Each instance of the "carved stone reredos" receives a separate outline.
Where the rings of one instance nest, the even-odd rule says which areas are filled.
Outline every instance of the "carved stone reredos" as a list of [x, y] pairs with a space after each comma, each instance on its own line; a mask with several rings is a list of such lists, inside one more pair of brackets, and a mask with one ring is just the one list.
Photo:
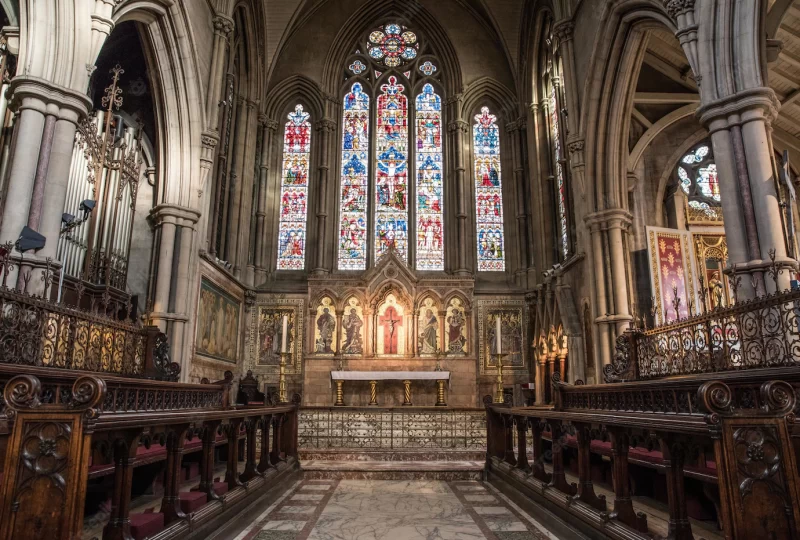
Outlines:
[[373, 309], [383, 301], [388, 294], [393, 293], [398, 301], [407, 310], [416, 309], [421, 299], [431, 296], [440, 307], [456, 295], [462, 300], [465, 309], [469, 309], [473, 302], [474, 279], [437, 274], [427, 275], [413, 270], [391, 250], [373, 267], [359, 275], [335, 274], [317, 276], [313, 275], [308, 278], [308, 291], [309, 309], [315, 309], [315, 302], [326, 296], [330, 296], [339, 310], [344, 309], [344, 303], [352, 296], [356, 296], [365, 308]]

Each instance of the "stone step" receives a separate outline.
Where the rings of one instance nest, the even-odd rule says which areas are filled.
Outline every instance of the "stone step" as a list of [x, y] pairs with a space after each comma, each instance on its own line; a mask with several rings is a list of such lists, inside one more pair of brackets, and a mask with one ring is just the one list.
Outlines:
[[408, 461], [379, 461], [335, 460], [310, 460], [299, 463], [305, 479], [353, 479], [376, 480], [443, 480], [447, 481], [462, 480], [483, 480], [484, 461], [446, 461], [442, 460]]

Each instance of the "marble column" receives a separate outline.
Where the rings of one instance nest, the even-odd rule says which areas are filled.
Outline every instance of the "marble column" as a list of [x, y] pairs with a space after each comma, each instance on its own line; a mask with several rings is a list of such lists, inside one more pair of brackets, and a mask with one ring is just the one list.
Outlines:
[[327, 228], [328, 222], [329, 187], [330, 151], [330, 139], [336, 131], [336, 122], [329, 118], [324, 118], [316, 124], [317, 138], [317, 146], [319, 153], [316, 220], [317, 228], [315, 266], [312, 273], [319, 274], [327, 273], [325, 257], [325, 241], [329, 236]]

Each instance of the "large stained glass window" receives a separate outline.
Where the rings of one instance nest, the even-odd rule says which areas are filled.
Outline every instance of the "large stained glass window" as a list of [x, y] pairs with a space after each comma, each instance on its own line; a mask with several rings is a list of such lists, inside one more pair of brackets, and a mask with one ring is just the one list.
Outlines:
[[395, 23], [389, 23], [370, 33], [367, 45], [370, 57], [390, 68], [394, 68], [414, 59], [417, 55], [419, 47], [416, 34], [405, 27]]
[[387, 84], [383, 84], [377, 100], [376, 163], [375, 186], [375, 257], [376, 261], [390, 249], [394, 249], [402, 259], [407, 260], [408, 219], [408, 161], [408, 114], [407, 97], [403, 94], [404, 86], [399, 84], [396, 77], [390, 76]]
[[368, 177], [369, 125], [370, 100], [368, 95], [364, 93], [360, 83], [354, 83], [344, 100], [342, 151], [342, 163], [340, 201], [340, 227], [338, 257], [338, 269], [343, 270], [365, 270], [367, 261], [367, 199]]
[[505, 271], [504, 233], [499, 131], [496, 115], [490, 114], [489, 107], [483, 107], [480, 114], [476, 115], [473, 129], [474, 172], [475, 176], [478, 261], [478, 271]]
[[566, 259], [569, 253], [569, 236], [567, 220], [566, 190], [566, 186], [562, 164], [563, 159], [560, 136], [559, 116], [558, 103], [556, 91], [556, 85], [551, 85], [550, 108], [550, 120], [555, 169], [558, 206], [558, 212], [560, 240], [563, 257]]
[[288, 121], [285, 125], [281, 190], [280, 201], [279, 244], [277, 266], [277, 270], [300, 270], [304, 269], [305, 252], [307, 203], [311, 126], [308, 113], [304, 111], [302, 105], [297, 105], [294, 111], [288, 115]]
[[444, 270], [443, 231], [443, 178], [441, 97], [435, 93], [433, 85], [426, 83], [416, 99], [415, 117], [416, 123], [416, 188], [417, 236], [416, 269], [421, 270]]

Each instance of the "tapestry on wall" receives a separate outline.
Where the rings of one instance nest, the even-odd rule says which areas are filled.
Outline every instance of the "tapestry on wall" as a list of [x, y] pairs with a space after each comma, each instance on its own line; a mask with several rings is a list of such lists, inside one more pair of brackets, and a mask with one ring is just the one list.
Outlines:
[[200, 286], [196, 340], [196, 354], [232, 363], [237, 363], [239, 338], [240, 334], [239, 327], [241, 308], [241, 303], [208, 279], [203, 276]]
[[[491, 370], [495, 370], [497, 366], [497, 349], [499, 340], [503, 367], [511, 369], [526, 369], [527, 317], [527, 311], [523, 300], [501, 297], [490, 300], [478, 300], [479, 363], [481, 373]], [[498, 318], [500, 322], [500, 336], [496, 335]]]
[[650, 267], [652, 291], [656, 310], [656, 324], [663, 324], [684, 318], [697, 311], [697, 302], [695, 288], [694, 266], [691, 253], [691, 238], [689, 232], [677, 230], [652, 227], [647, 227], [648, 243], [648, 252]]
[[286, 361], [286, 372], [290, 374], [295, 373], [301, 373], [301, 362], [303, 351], [303, 334], [304, 330], [303, 311], [304, 301], [300, 299], [282, 299], [272, 303], [258, 304], [253, 311], [249, 340], [250, 350], [249, 368], [255, 373], [277, 373], [279, 369], [283, 339], [283, 318], [287, 318], [286, 346], [288, 354]]

